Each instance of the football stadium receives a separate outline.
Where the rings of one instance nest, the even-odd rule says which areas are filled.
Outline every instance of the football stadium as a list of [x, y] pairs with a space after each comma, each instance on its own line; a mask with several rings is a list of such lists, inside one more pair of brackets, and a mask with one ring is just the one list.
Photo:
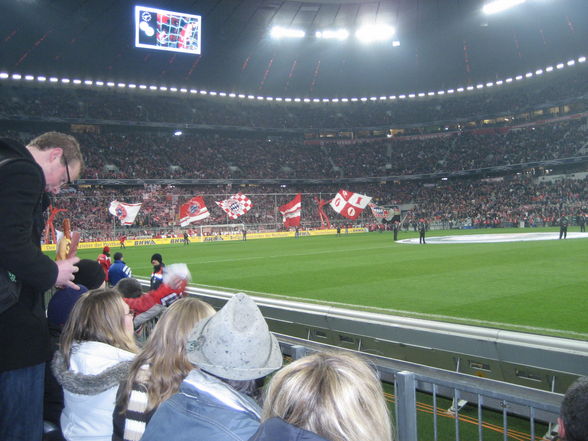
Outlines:
[[0, 434], [0, 440], [191, 440], [441, 441], [445, 440], [588, 441], [588, 306], [586, 269], [588, 244], [588, 3], [584, 0], [169, 0], [128, 2], [13, 0], [4, 2], [0, 22], [0, 208]]

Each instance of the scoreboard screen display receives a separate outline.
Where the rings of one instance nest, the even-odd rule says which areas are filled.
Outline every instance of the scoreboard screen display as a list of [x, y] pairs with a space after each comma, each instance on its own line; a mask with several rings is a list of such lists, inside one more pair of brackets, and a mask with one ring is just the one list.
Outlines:
[[201, 54], [201, 16], [178, 12], [170, 11], [144, 6], [135, 6], [135, 45], [136, 47], [193, 54], [197, 55]]

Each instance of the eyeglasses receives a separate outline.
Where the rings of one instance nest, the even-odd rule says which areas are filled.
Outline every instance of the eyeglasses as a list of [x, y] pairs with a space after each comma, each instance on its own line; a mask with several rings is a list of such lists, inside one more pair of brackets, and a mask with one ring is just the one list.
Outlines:
[[66, 170], [67, 175], [67, 179], [66, 184], [71, 186], [72, 182], [70, 177], [70, 173], [67, 159], [65, 155], [64, 154], [63, 158]]

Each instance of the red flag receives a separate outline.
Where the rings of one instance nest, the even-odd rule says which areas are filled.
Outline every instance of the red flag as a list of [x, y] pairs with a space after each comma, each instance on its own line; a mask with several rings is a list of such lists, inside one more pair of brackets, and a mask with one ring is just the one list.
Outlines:
[[301, 218], [301, 195], [299, 192], [292, 201], [279, 207], [279, 210], [283, 217], [284, 228], [287, 228], [293, 226], [299, 226]]
[[196, 221], [204, 219], [210, 216], [210, 215], [202, 197], [198, 196], [199, 197], [194, 197], [180, 207], [180, 226], [186, 226]]
[[363, 210], [368, 204], [372, 198], [362, 194], [350, 192], [345, 190], [340, 190], [330, 203], [331, 207], [338, 213], [347, 218], [353, 220], [357, 219]]

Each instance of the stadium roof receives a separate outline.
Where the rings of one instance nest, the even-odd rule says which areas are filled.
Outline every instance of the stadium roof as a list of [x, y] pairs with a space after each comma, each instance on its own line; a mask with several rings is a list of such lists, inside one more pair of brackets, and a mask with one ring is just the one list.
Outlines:
[[[283, 1], [279, 0], [145, 0], [134, 2], [114, 0], [11, 0], [3, 2], [3, 12], [0, 16], [0, 71], [14, 73], [112, 81], [121, 81], [277, 96], [324, 97], [375, 95], [433, 91], [496, 80], [528, 72], [584, 55], [588, 52], [588, 0], [531, 0], [508, 11], [493, 15], [482, 14], [483, 0], [390, 0], [386, 1], [352, 0]], [[158, 51], [134, 47], [134, 8], [136, 4], [202, 15], [201, 55]], [[395, 27], [400, 46], [393, 46], [391, 42], [368, 45], [357, 42], [352, 37], [344, 42], [314, 39], [315, 30], [344, 27], [352, 31], [363, 25], [389, 24]], [[296, 40], [273, 40], [268, 35], [273, 25], [306, 29], [307, 37]]]

